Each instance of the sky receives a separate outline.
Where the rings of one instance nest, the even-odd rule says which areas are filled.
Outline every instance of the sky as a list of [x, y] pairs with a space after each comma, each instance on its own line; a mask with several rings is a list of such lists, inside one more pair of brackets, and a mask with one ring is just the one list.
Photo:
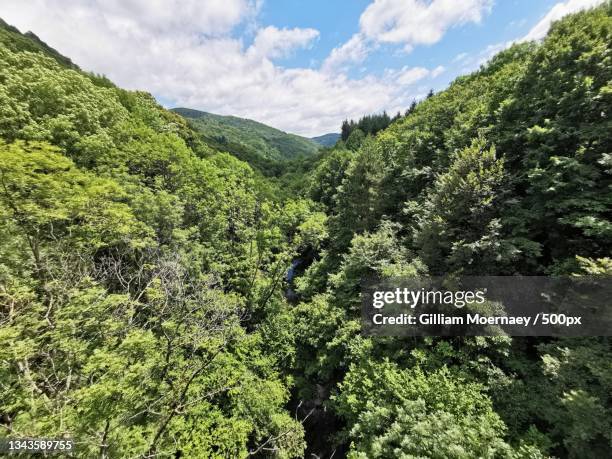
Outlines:
[[86, 70], [106, 75], [120, 87], [149, 91], [165, 107], [187, 107], [225, 115], [233, 115], [253, 119], [292, 133], [308, 136], [337, 132], [343, 119], [386, 111], [391, 114], [406, 110], [412, 100], [423, 98], [430, 89], [442, 90], [458, 76], [476, 70], [496, 53], [516, 42], [543, 39], [552, 21], [573, 12], [599, 4], [602, 0], [130, 0], [1, 0], [0, 17], [23, 32], [31, 31]]

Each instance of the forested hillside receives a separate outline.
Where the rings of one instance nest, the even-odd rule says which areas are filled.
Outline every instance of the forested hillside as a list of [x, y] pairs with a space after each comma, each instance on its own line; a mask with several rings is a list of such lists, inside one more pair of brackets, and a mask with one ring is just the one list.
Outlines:
[[442, 338], [365, 338], [360, 335], [360, 279], [369, 273], [384, 277], [425, 274], [523, 275], [600, 273], [612, 274], [612, 120], [612, 8], [606, 6], [570, 16], [555, 24], [542, 44], [517, 44], [497, 55], [479, 71], [457, 79], [448, 89], [426, 99], [375, 137], [360, 138], [348, 149], [338, 148], [321, 161], [311, 179], [310, 196], [325, 206], [329, 238], [296, 285], [302, 302], [296, 307], [296, 377], [300, 397], [328, 394], [326, 405], [334, 414], [327, 422], [341, 428], [334, 438], [355, 458], [424, 457], [542, 457], [600, 458], [612, 455], [612, 389], [611, 342], [609, 338], [556, 339], [486, 337]]
[[305, 157], [316, 153], [318, 145], [310, 139], [287, 133], [261, 123], [252, 120], [231, 116], [223, 116], [186, 108], [174, 108], [173, 111], [188, 119], [194, 129], [203, 136], [203, 140], [215, 148], [230, 152], [246, 162], [257, 156], [266, 160], [280, 160], [293, 159], [301, 156]]
[[319, 136], [311, 138], [311, 140], [321, 145], [327, 147], [333, 147], [340, 137], [340, 134], [334, 133], [328, 133], [330, 134], [326, 134]]
[[83, 73], [62, 62], [15, 31], [3, 27], [0, 45], [0, 216], [0, 420], [1, 436], [74, 437], [79, 457], [175, 457], [177, 450], [185, 457], [245, 457], [273, 450], [283, 457], [300, 457], [304, 451], [303, 428], [287, 407], [293, 380], [281, 365], [290, 349], [276, 346], [277, 337], [287, 332], [282, 322], [286, 308], [280, 287], [288, 265], [299, 249], [316, 243], [323, 216], [306, 201], [278, 202], [265, 197], [273, 195], [246, 164], [206, 146], [180, 116], [162, 109], [148, 94], [121, 90], [105, 79]]
[[[515, 44], [475, 72], [457, 79], [448, 88], [420, 102], [380, 131], [353, 135], [307, 160], [286, 161], [271, 179], [230, 154], [232, 149], [203, 139], [183, 117], [161, 108], [149, 94], [122, 90], [103, 77], [86, 74], [45, 45], [4, 25], [0, 31], [0, 289], [0, 437], [75, 438], [78, 457], [244, 457], [457, 458], [600, 458], [612, 456], [612, 346], [609, 338], [370, 338], [360, 334], [360, 280], [367, 274], [385, 277], [432, 274], [612, 274], [612, 7], [607, 5], [559, 20], [542, 43]], [[210, 127], [206, 138], [222, 137], [224, 130]], [[280, 189], [284, 179], [296, 183], [292, 193]]]

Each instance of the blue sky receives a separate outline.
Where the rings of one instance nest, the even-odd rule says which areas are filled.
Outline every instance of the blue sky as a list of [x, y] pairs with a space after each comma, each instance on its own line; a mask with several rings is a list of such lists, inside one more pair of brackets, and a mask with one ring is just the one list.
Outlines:
[[30, 30], [85, 69], [106, 75], [122, 87], [150, 91], [165, 107], [182, 106], [255, 119], [287, 131], [309, 136], [337, 131], [342, 120], [385, 110], [391, 113], [406, 109], [412, 100], [422, 98], [430, 88], [441, 90], [459, 75], [473, 71], [493, 55], [514, 42], [542, 38], [553, 21], [569, 13], [596, 5], [602, 0], [347, 0], [55, 0], [3, 0], [0, 4], [0, 17], [24, 31]]
[[[402, 45], [383, 46], [369, 56], [362, 66], [355, 67], [351, 72], [351, 76], [358, 77], [363, 67], [367, 73], [381, 74], [385, 68], [396, 68], [406, 65], [427, 67], [441, 65], [448, 66], [457, 55], [464, 53], [473, 55], [483, 50], [489, 45], [510, 41], [524, 36], [557, 2], [553, 0], [544, 1], [524, 0], [498, 0], [480, 23], [470, 23], [449, 29], [443, 38], [433, 45], [416, 47], [411, 53], [401, 53]], [[281, 25], [285, 27], [313, 28], [320, 31], [320, 36], [310, 49], [296, 51], [290, 57], [278, 61], [289, 67], [304, 67], [320, 65], [334, 48], [340, 46], [351, 38], [354, 33], [358, 32], [360, 15], [372, 1], [368, 0], [338, 1], [312, 0], [308, 1], [290, 0], [269, 0], [264, 3], [260, 13], [260, 22], [267, 25]], [[449, 81], [447, 76], [439, 81]]]

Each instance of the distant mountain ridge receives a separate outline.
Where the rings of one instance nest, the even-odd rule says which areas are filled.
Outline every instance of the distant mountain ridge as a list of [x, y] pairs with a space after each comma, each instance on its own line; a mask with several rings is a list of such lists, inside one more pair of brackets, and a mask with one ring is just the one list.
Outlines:
[[[226, 151], [251, 164], [261, 163], [261, 167], [272, 168], [271, 161], [275, 161], [313, 156], [323, 144], [317, 141], [297, 135], [288, 133], [256, 121], [232, 116], [223, 116], [188, 108], [174, 108], [174, 112], [189, 120], [197, 132], [201, 134], [206, 144], [219, 151]], [[23, 33], [0, 18], [0, 42], [13, 52], [26, 51], [43, 54], [53, 59], [64, 67], [79, 71], [86, 75], [96, 84], [102, 86], [115, 86], [112, 82], [102, 75], [82, 71], [71, 59], [65, 56], [42, 40], [37, 35], [30, 31]]]
[[327, 147], [331, 147], [335, 145], [340, 138], [341, 135], [338, 133], [329, 133], [318, 136], [309, 138], [313, 141], [323, 146]]
[[317, 152], [320, 146], [317, 142], [307, 138], [288, 133], [256, 121], [239, 117], [219, 115], [189, 108], [180, 107], [171, 109], [172, 111], [188, 119], [196, 130], [202, 135], [204, 140], [214, 148], [233, 153], [241, 159], [247, 160], [256, 156], [272, 160], [283, 160], [309, 156]]

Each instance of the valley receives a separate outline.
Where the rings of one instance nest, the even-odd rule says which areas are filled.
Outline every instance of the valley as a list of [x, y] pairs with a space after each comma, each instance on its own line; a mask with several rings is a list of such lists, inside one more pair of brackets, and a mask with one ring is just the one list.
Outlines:
[[605, 337], [564, 338], [491, 336], [427, 337], [371, 337], [361, 334], [361, 281], [369, 275], [381, 278], [431, 276], [611, 276], [612, 252], [612, 6], [604, 4], [555, 21], [545, 39], [511, 44], [480, 66], [390, 118], [384, 111], [339, 124], [338, 133], [307, 139], [251, 120], [185, 108], [164, 109], [149, 92], [122, 89], [105, 76], [87, 72], [36, 37], [0, 22], [0, 437], [73, 438], [78, 457], [347, 458], [353, 459], [406, 457], [601, 458], [612, 452], [612, 339]]

